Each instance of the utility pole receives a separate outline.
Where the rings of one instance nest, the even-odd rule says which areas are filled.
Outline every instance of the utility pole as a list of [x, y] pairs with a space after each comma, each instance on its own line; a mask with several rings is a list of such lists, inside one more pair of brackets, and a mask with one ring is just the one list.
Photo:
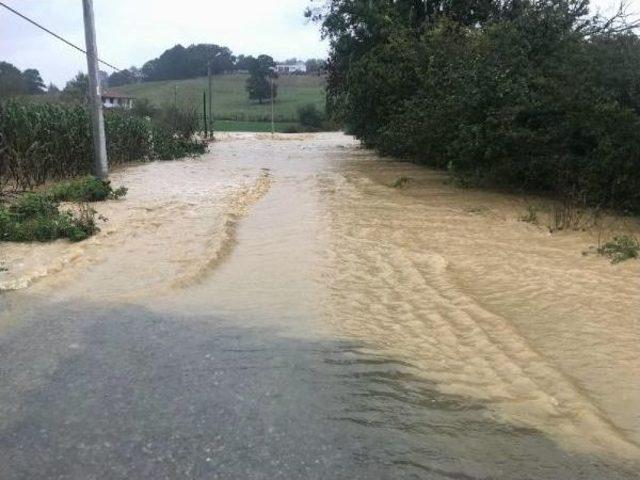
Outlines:
[[207, 110], [206, 95], [206, 91], [203, 91], [203, 108], [204, 128], [204, 134], [206, 138], [208, 130], [207, 119]]
[[274, 121], [274, 85], [273, 78], [272, 76], [270, 77], [271, 83], [271, 130], [272, 136], [275, 132]]
[[209, 119], [210, 133], [209, 137], [213, 136], [213, 126], [212, 103], [212, 85], [211, 66], [211, 62], [209, 59], [208, 64], [208, 92], [209, 96], [208, 103], [208, 109]]
[[92, 122], [94, 160], [92, 172], [96, 177], [104, 179], [108, 177], [108, 164], [105, 135], [104, 122], [102, 107], [101, 89], [99, 79], [99, 72], [93, 8], [93, 4], [92, 0], [83, 0], [83, 11], [87, 59], [89, 83], [89, 97]]

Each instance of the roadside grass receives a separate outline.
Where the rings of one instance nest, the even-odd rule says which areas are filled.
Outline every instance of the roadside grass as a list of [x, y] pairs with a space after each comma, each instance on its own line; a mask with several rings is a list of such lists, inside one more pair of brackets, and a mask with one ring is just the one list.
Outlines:
[[[216, 120], [214, 123], [214, 131], [223, 132], [231, 132], [235, 131], [240, 132], [271, 132], [271, 122], [265, 122], [240, 121], [226, 120]], [[297, 122], [276, 122], [274, 125], [276, 133], [291, 133], [301, 131], [303, 131], [303, 127]]]
[[527, 208], [527, 213], [519, 218], [520, 221], [533, 224], [536, 225], [539, 223], [538, 214], [539, 208], [533, 205], [529, 205]]
[[[25, 242], [45, 242], [65, 238], [75, 242], [83, 240], [95, 234], [99, 229], [96, 222], [96, 211], [86, 202], [120, 198], [126, 195], [126, 189], [122, 187], [114, 190], [109, 182], [88, 176], [60, 183], [39, 191], [20, 194], [11, 201], [0, 204], [0, 241]], [[64, 210], [60, 210], [60, 202], [75, 202], [77, 206]]]
[[59, 182], [45, 191], [45, 193], [52, 201], [63, 202], [91, 202], [102, 201], [108, 199], [117, 199], [125, 196], [127, 192], [126, 187], [113, 188], [108, 180], [102, 180], [92, 176], [86, 176], [77, 179]]
[[[269, 123], [271, 115], [271, 107], [268, 101], [261, 104], [249, 100], [245, 87], [248, 75], [235, 73], [212, 76], [214, 121], [222, 120], [238, 122], [253, 122], [247, 125], [241, 124], [238, 126], [256, 128], [253, 123]], [[312, 103], [320, 112], [324, 112], [325, 100], [325, 77], [310, 75], [284, 75], [277, 79], [278, 93], [275, 103], [275, 120], [279, 123], [287, 122], [298, 123], [298, 109]], [[116, 87], [111, 90], [132, 95], [137, 98], [145, 98], [158, 107], [176, 102], [178, 107], [193, 109], [201, 113], [203, 93], [208, 87], [207, 77], [193, 79], [147, 82]]]

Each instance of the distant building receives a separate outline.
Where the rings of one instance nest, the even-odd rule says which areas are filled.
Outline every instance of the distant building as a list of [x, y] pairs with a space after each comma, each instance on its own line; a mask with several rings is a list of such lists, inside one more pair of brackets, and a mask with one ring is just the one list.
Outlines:
[[103, 106], [106, 108], [121, 108], [128, 109], [132, 108], [135, 97], [130, 96], [116, 92], [105, 90], [101, 94]]
[[307, 68], [305, 63], [300, 62], [293, 64], [278, 64], [275, 69], [277, 73], [289, 74], [300, 73], [307, 73]]

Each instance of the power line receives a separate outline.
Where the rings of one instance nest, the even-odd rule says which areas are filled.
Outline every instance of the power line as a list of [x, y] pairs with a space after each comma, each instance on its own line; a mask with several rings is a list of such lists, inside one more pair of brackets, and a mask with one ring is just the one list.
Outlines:
[[[8, 10], [42, 30], [46, 32], [75, 49], [85, 54], [86, 56], [87, 52], [81, 48], [59, 35], [55, 33], [33, 20], [29, 18], [0, 1], [0, 5]], [[99, 62], [117, 71], [121, 71], [122, 70], [100, 59], [98, 59], [98, 63]]]

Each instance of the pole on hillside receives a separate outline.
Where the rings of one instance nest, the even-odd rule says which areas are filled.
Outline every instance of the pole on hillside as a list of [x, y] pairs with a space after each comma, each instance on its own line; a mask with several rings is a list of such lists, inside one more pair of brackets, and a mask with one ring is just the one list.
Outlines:
[[92, 172], [96, 177], [104, 179], [108, 176], [108, 161], [107, 156], [102, 101], [100, 88], [97, 48], [95, 30], [95, 26], [92, 0], [83, 0], [83, 11], [89, 83], [89, 97], [92, 122], [94, 160]]
[[206, 91], [203, 91], [203, 108], [204, 128], [204, 134], [206, 138], [206, 136], [208, 131], [207, 118], [207, 110], [206, 95]]
[[211, 65], [211, 61], [208, 61], [208, 96], [209, 94], [208, 107], [209, 120], [210, 132], [209, 137], [213, 136], [213, 126], [212, 103], [212, 86]]
[[272, 136], [275, 132], [274, 121], [274, 88], [273, 77], [271, 77], [271, 130]]

